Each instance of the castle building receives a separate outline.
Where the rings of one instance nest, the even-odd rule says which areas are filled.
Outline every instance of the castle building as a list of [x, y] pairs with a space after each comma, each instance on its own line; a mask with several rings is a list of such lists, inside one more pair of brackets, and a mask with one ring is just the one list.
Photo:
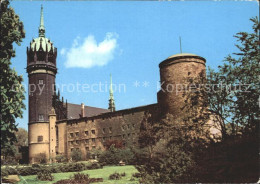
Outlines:
[[74, 149], [80, 150], [84, 159], [92, 149], [104, 149], [107, 140], [120, 140], [125, 144], [138, 145], [138, 138], [141, 123], [147, 111], [156, 119], [161, 117], [167, 113], [171, 113], [174, 117], [179, 118], [186, 115], [182, 111], [181, 106], [185, 103], [181, 93], [175, 93], [171, 87], [187, 83], [186, 77], [194, 78], [201, 74], [205, 75], [205, 64], [206, 60], [202, 57], [192, 54], [183, 53], [170, 56], [159, 64], [160, 72], [161, 89], [157, 95], [158, 103], [116, 111], [112, 85], [112, 76], [110, 76], [110, 96], [108, 109], [105, 109], [69, 103], [60, 98], [60, 92], [56, 93], [55, 81], [57, 70], [56, 64], [57, 50], [51, 41], [45, 37], [45, 31], [43, 13], [43, 9], [41, 6], [41, 11], [39, 33], [39, 37], [32, 40], [27, 50], [27, 71], [29, 79], [29, 86], [43, 86], [42, 91], [37, 87], [29, 93], [29, 121], [28, 125], [29, 135], [29, 157], [30, 163], [38, 162], [39, 155], [42, 154], [46, 155], [47, 159], [51, 161], [58, 154], [62, 154], [69, 158]]

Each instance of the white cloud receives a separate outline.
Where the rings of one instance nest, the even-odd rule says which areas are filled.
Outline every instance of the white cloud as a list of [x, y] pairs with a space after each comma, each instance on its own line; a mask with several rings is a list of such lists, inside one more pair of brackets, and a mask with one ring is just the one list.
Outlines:
[[79, 36], [74, 40], [71, 48], [69, 49], [62, 48], [60, 54], [66, 57], [65, 65], [67, 68], [71, 67], [90, 68], [96, 66], [103, 66], [107, 64], [109, 62], [114, 59], [114, 57], [115, 51], [118, 45], [117, 43], [118, 35], [115, 33], [106, 33], [106, 35], [103, 41], [99, 43], [96, 41], [94, 36], [90, 35], [82, 40]]

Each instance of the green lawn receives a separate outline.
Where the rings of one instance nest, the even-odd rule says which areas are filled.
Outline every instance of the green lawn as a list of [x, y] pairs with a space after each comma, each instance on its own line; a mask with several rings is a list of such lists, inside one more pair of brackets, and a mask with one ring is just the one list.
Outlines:
[[[130, 181], [130, 179], [132, 176], [132, 174], [138, 172], [136, 168], [133, 166], [105, 166], [101, 169], [89, 170], [82, 171], [81, 173], [87, 173], [92, 178], [103, 178], [105, 184], [110, 183], [110, 184], [114, 183], [119, 184], [131, 184], [138, 183], [138, 179], [136, 178], [135, 177], [135, 181]], [[20, 176], [21, 181], [17, 183], [22, 184], [50, 184], [54, 183], [59, 180], [63, 179], [67, 179], [75, 173], [77, 172], [68, 172], [66, 173], [55, 173], [53, 174], [54, 178], [54, 181], [39, 181], [36, 179], [36, 175], [24, 176]], [[108, 179], [110, 174], [112, 174], [115, 172], [121, 173], [125, 172], [127, 174], [126, 175], [124, 178], [123, 176], [121, 180], [110, 180]]]

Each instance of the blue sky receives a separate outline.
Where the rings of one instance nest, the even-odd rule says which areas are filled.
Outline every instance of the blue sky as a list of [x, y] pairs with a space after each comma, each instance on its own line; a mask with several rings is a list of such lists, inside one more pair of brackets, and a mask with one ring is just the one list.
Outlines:
[[[258, 5], [256, 1], [251, 2], [247, 1], [200, 1], [194, 2], [190, 1], [166, 2], [138, 2], [134, 1], [130, 2], [118, 1], [107, 2], [83, 1], [62, 1], [56, 2], [46, 1], [42, 2], [24, 1], [12, 1], [11, 5], [23, 21], [26, 32], [26, 36], [20, 47], [16, 46], [16, 57], [12, 59], [13, 65], [20, 75], [24, 76], [24, 83], [27, 88], [28, 80], [26, 69], [26, 48], [32, 39], [38, 37], [38, 29], [40, 21], [40, 8], [42, 3], [44, 10], [44, 21], [46, 32], [46, 37], [51, 39], [58, 51], [57, 61], [58, 73], [55, 80], [58, 85], [67, 84], [86, 84], [90, 85], [99, 83], [108, 84], [110, 72], [113, 75], [113, 83], [125, 85], [125, 90], [121, 87], [121, 92], [115, 90], [115, 102], [117, 110], [155, 103], [157, 102], [157, 96], [159, 77], [159, 69], [158, 64], [169, 56], [180, 52], [179, 41], [179, 36], [182, 36], [182, 50], [186, 53], [193, 53], [206, 58], [208, 67], [216, 68], [228, 54], [237, 51], [234, 45], [236, 41], [233, 35], [241, 31], [251, 31], [251, 25], [250, 18], [259, 14]], [[104, 108], [108, 108], [109, 92], [104, 90], [97, 92], [69, 92], [67, 87], [60, 93], [69, 102]], [[27, 129], [28, 117], [28, 111], [24, 110], [24, 119], [18, 119], [19, 126]], [[25, 103], [28, 110], [28, 100], [27, 93]], [[141, 85], [137, 87], [133, 84], [137, 82]]]

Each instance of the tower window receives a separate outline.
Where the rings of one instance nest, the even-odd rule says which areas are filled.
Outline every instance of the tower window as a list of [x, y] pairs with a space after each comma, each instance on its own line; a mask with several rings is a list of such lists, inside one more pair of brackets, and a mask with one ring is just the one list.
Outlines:
[[43, 140], [43, 136], [38, 136], [38, 142], [42, 142]]
[[112, 127], [109, 127], [109, 133], [112, 133]]
[[85, 139], [85, 143], [88, 144], [89, 144], [89, 139]]
[[87, 130], [86, 132], [85, 130], [85, 135], [89, 135]]
[[43, 80], [41, 78], [39, 81], [39, 84], [43, 84]]
[[92, 134], [95, 134], [95, 130], [91, 130]]
[[75, 135], [78, 136], [79, 136], [79, 132], [76, 132]]
[[41, 114], [39, 114], [39, 121], [44, 121], [44, 116]]
[[104, 127], [103, 129], [103, 133], [107, 132], [106, 131]]

